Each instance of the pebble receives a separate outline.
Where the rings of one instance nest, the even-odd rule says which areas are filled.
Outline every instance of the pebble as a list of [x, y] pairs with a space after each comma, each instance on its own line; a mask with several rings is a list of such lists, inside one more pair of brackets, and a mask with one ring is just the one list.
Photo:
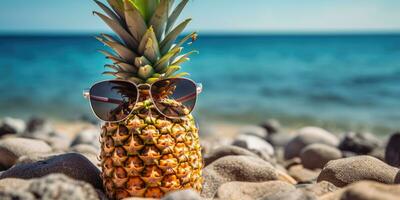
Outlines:
[[74, 180], [64, 175], [60, 174], [52, 174], [47, 176], [36, 179], [27, 180], [24, 184], [24, 186], [16, 187], [12, 187], [0, 188], [0, 195], [1, 199], [30, 199], [34, 200], [38, 199], [47, 200], [51, 200], [55, 199], [64, 200], [74, 199], [79, 200], [97, 200], [99, 199], [98, 195], [96, 191], [91, 185], [81, 181]]
[[315, 143], [317, 144], [313, 144], [309, 145], [303, 149], [300, 155], [301, 160], [302, 164], [305, 168], [312, 169], [323, 168], [325, 164], [332, 160], [340, 159], [342, 156], [341, 151], [337, 149], [334, 147], [323, 144]]
[[297, 189], [291, 192], [278, 193], [274, 193], [270, 195], [267, 195], [262, 198], [259, 199], [262, 200], [317, 200], [317, 197], [311, 193], [308, 193], [304, 191]]
[[257, 153], [258, 154], [265, 154], [269, 156], [273, 156], [274, 154], [274, 149], [271, 144], [270, 144], [266, 141], [256, 136], [250, 135], [240, 135], [234, 140], [233, 145], [241, 147]]
[[304, 187], [300, 188], [300, 189], [309, 193], [313, 194], [318, 197], [337, 191], [339, 188], [332, 184], [332, 183], [325, 181], [320, 182], [315, 184], [308, 184]]
[[6, 168], [8, 168], [15, 164], [15, 163], [20, 156], [34, 154], [44, 153], [48, 153], [52, 151], [52, 148], [46, 143], [40, 140], [31, 139], [23, 138], [5, 138], [7, 139], [0, 140], [0, 165]]
[[272, 146], [281, 148], [282, 147], [286, 146], [296, 135], [292, 134], [284, 133], [276, 133], [278, 134], [273, 134], [269, 136], [267, 141], [272, 145]]
[[258, 126], [254, 126], [247, 125], [249, 126], [245, 126], [239, 130], [239, 134], [237, 135], [247, 135], [256, 136], [262, 139], [266, 140], [268, 138], [268, 134], [267, 130], [262, 127]]
[[351, 133], [347, 133], [341, 141], [338, 147], [340, 150], [345, 151], [349, 151], [362, 155], [368, 154], [380, 145], [380, 140], [370, 133], [359, 133], [349, 132]]
[[249, 150], [236, 146], [228, 145], [230, 146], [222, 146], [212, 150], [207, 154], [204, 155], [204, 161], [206, 166], [210, 164], [219, 158], [231, 155], [240, 155], [256, 157], [258, 156], [254, 153], [249, 151]]
[[358, 156], [354, 157], [346, 158], [335, 160], [328, 162], [321, 172], [317, 180], [318, 182], [322, 181], [326, 181], [330, 182], [339, 187], [342, 187], [355, 182], [363, 180], [372, 180], [380, 182], [389, 184], [393, 184], [395, 180], [396, 175], [399, 171], [399, 169], [390, 166], [376, 158], [369, 156]]
[[79, 153], [84, 156], [94, 164], [94, 165], [100, 167], [98, 166], [99, 162], [98, 157], [100, 154], [100, 150], [95, 148], [94, 146], [85, 144], [79, 144], [70, 148], [70, 151], [73, 152]]
[[216, 193], [218, 188], [223, 184], [227, 182], [234, 181], [259, 182], [274, 180], [283, 180], [292, 183], [296, 182], [289, 176], [282, 173], [277, 170], [269, 163], [259, 158], [248, 156], [225, 156], [215, 161], [203, 169], [204, 184], [202, 194], [203, 197], [209, 198], [213, 198]]
[[164, 200], [202, 200], [202, 199], [199, 194], [196, 191], [189, 189], [185, 190], [180, 190], [169, 193], [161, 199]]
[[12, 178], [6, 178], [4, 179], [0, 179], [0, 190], [3, 189], [8, 188], [12, 189], [13, 188], [24, 188], [28, 186], [29, 185], [29, 181], [24, 179]]
[[293, 165], [295, 166], [291, 166], [288, 170], [288, 174], [300, 183], [309, 183], [314, 182], [317, 178], [320, 172], [320, 170], [312, 170], [304, 168], [302, 165]]
[[259, 125], [264, 128], [267, 132], [268, 134], [272, 134], [277, 133], [280, 131], [281, 127], [281, 125], [279, 121], [275, 119], [269, 119]]
[[99, 139], [100, 135], [100, 130], [96, 128], [88, 128], [90, 129], [85, 129], [78, 133], [70, 145], [71, 147], [80, 144], [86, 144], [91, 145], [97, 148], [98, 150], [100, 147]]
[[219, 199], [240, 200], [252, 200], [270, 196], [275, 194], [290, 193], [296, 190], [296, 189], [293, 185], [286, 182], [280, 181], [272, 181], [256, 183], [252, 182], [244, 182], [232, 181], [234, 182], [229, 182], [222, 185], [218, 188], [217, 196]]
[[385, 154], [385, 160], [388, 164], [396, 167], [400, 167], [400, 132], [399, 132], [392, 134], [390, 138], [386, 147]]
[[44, 160], [38, 161], [33, 163], [19, 164], [9, 169], [0, 175], [0, 179], [5, 178], [15, 178], [28, 179], [40, 177], [50, 174], [55, 173], [61, 173], [66, 175], [77, 180], [81, 180], [91, 184], [93, 187], [101, 189], [102, 187], [102, 182], [100, 178], [100, 170], [95, 166], [87, 159], [83, 156], [79, 154], [75, 153], [68, 153], [54, 156]]
[[336, 146], [340, 143], [336, 136], [323, 129], [316, 127], [306, 127], [304, 128], [303, 128], [298, 131], [298, 135], [289, 142], [285, 147], [285, 156], [284, 154], [285, 159], [290, 159], [299, 156], [303, 148], [311, 144], [318, 143], [326, 144], [332, 146]]
[[333, 193], [324, 195], [319, 199], [324, 200], [398, 200], [400, 195], [400, 185], [388, 185], [377, 182], [371, 181], [359, 181], [361, 182], [354, 183], [341, 190], [338, 190]]
[[27, 123], [26, 129], [25, 132], [30, 134], [41, 133], [46, 134], [54, 131], [53, 125], [47, 120], [43, 118], [37, 117], [32, 117]]
[[7, 134], [12, 134], [21, 133], [25, 130], [26, 126], [25, 122], [23, 121], [24, 120], [7, 117], [0, 121], [0, 137]]

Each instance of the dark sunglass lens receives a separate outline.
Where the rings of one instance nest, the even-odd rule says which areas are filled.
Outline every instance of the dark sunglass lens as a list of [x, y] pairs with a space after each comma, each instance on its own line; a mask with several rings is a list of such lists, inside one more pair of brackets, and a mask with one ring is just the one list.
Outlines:
[[195, 83], [190, 80], [178, 78], [171, 79], [167, 79], [158, 81], [153, 84], [151, 89], [151, 93], [155, 104], [158, 109], [165, 115], [169, 117], [182, 117], [191, 113], [195, 105], [197, 96], [196, 87]]
[[106, 81], [95, 84], [90, 90], [90, 100], [93, 110], [97, 116], [101, 119], [105, 121], [118, 121], [122, 120], [128, 116], [131, 112], [133, 108], [135, 102], [137, 98], [138, 92], [136, 86], [131, 83], [123, 81], [116, 81]]

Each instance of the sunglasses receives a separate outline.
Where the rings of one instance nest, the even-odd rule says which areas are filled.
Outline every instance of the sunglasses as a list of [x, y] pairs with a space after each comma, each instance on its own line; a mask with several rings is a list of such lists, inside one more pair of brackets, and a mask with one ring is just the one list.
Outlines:
[[84, 97], [90, 100], [90, 104], [95, 116], [101, 120], [108, 122], [119, 122], [125, 120], [134, 110], [135, 106], [141, 98], [141, 94], [149, 96], [156, 109], [163, 115], [168, 118], [181, 118], [191, 113], [195, 106], [198, 94], [202, 92], [202, 84], [198, 83], [186, 78], [170, 78], [168, 79], [159, 80], [151, 84], [140, 84], [138, 85], [132, 82], [124, 80], [108, 80], [95, 83], [90, 89], [83, 92]]

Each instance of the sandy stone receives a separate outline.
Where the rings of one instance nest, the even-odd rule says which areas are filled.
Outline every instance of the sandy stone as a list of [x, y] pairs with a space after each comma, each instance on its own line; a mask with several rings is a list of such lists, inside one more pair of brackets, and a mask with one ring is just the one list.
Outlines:
[[280, 174], [271, 164], [259, 158], [248, 156], [225, 156], [215, 161], [209, 165], [203, 170], [204, 183], [202, 194], [203, 197], [209, 198], [213, 198], [215, 195], [219, 186], [227, 182], [235, 181], [256, 182], [261, 182], [273, 180], [277, 180], [281, 179]]
[[386, 147], [385, 156], [385, 160], [388, 164], [396, 167], [400, 167], [400, 132], [398, 133], [392, 134]]
[[355, 182], [363, 180], [372, 180], [383, 183], [394, 184], [396, 175], [399, 171], [399, 169], [392, 167], [381, 161], [373, 157], [369, 156], [358, 156], [354, 157], [346, 158], [335, 160], [328, 162], [321, 172], [318, 178], [318, 182], [322, 181], [326, 181], [330, 182], [339, 187], [342, 187]]
[[339, 188], [334, 185], [333, 184], [326, 181], [324, 181], [314, 184], [310, 184], [300, 189], [305, 191], [311, 193], [318, 197], [323, 196], [323, 195], [337, 191]]
[[42, 141], [33, 139], [21, 138], [5, 138], [7, 139], [0, 140], [0, 165], [4, 166], [4, 167], [8, 168], [15, 164], [15, 163], [20, 156], [33, 154], [44, 153], [48, 153], [52, 151], [52, 149], [49, 145]]
[[77, 180], [81, 180], [91, 184], [93, 187], [101, 189], [102, 187], [102, 182], [100, 178], [100, 170], [95, 166], [87, 159], [83, 156], [79, 154], [75, 153], [69, 153], [51, 157], [47, 159], [39, 161], [33, 163], [19, 164], [13, 167], [1, 174], [0, 179], [7, 178], [15, 178], [28, 179], [41, 177], [45, 176], [49, 174], [57, 173], [61, 173], [66, 175]]
[[325, 164], [332, 160], [341, 159], [342, 155], [340, 151], [334, 147], [323, 144], [321, 144], [315, 143], [317, 144], [313, 144], [309, 145], [303, 149], [300, 155], [301, 161], [304, 167], [310, 169], [312, 169], [323, 168]]
[[398, 200], [400, 195], [400, 185], [388, 185], [377, 182], [371, 181], [362, 181], [351, 184], [344, 188], [328, 194], [321, 196], [320, 200]]
[[209, 153], [204, 156], [204, 161], [206, 166], [218, 159], [225, 156], [234, 155], [240, 155], [256, 157], [258, 156], [254, 153], [249, 151], [249, 150], [236, 146], [229, 145], [231, 146], [222, 146], [210, 151], [210, 153]]
[[290, 167], [288, 171], [289, 175], [294, 178], [294, 179], [300, 183], [308, 183], [316, 180], [320, 172], [320, 170], [312, 170], [304, 168], [302, 165], [295, 165], [291, 167]]
[[164, 197], [163, 196], [162, 200], [200, 200], [202, 199], [198, 193], [196, 191], [188, 189], [189, 190], [181, 190], [172, 192], [168, 194]]
[[238, 200], [248, 200], [259, 199], [265, 196], [268, 196], [277, 193], [285, 193], [294, 191], [296, 189], [293, 185], [286, 182], [280, 181], [271, 181], [258, 183], [250, 182], [239, 182], [235, 181], [233, 182], [229, 182], [222, 185], [218, 188], [217, 197], [221, 199]]
[[304, 128], [303, 128], [298, 131], [298, 135], [289, 142], [285, 147], [285, 159], [290, 159], [299, 156], [303, 148], [311, 144], [318, 143], [324, 144], [332, 146], [336, 146], [340, 143], [336, 136], [323, 129], [316, 127], [306, 127]]

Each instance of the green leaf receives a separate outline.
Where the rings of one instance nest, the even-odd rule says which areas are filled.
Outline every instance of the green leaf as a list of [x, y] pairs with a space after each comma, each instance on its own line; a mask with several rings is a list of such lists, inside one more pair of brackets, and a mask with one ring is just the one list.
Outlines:
[[138, 9], [145, 20], [147, 22], [149, 22], [150, 19], [160, 1], [161, 0], [130, 0], [131, 3]]
[[169, 33], [175, 23], [177, 19], [188, 2], [188, 0], [182, 0], [174, 10], [168, 18], [167, 24], [165, 32], [166, 34]]
[[132, 51], [124, 46], [117, 42], [108, 41], [102, 38], [98, 37], [97, 38], [97, 39], [114, 50], [119, 56], [127, 62], [130, 63], [134, 63], [134, 61], [137, 56], [137, 54]]
[[136, 67], [127, 63], [124, 63], [120, 62], [122, 63], [117, 63], [117, 64], [120, 68], [121, 69], [126, 72], [137, 73], [137, 71], [138, 71]]
[[171, 59], [172, 58], [181, 52], [183, 48], [174, 48], [166, 54], [160, 59], [159, 59], [155, 65], [155, 70], [157, 71], [161, 71], [166, 67], [168, 66], [169, 62]]
[[121, 71], [121, 70], [118, 66], [107, 64], [103, 66], [106, 68], [109, 68], [117, 71]]
[[116, 14], [118, 14], [121, 19], [124, 19], [123, 4], [122, 0], [107, 0], [108, 3], [112, 8]]
[[192, 19], [187, 19], [180, 24], [167, 35], [161, 43], [160, 45], [161, 53], [164, 54], [169, 51], [172, 45], [175, 41], [176, 39], [179, 35], [185, 28], [191, 20]]
[[182, 72], [180, 73], [179, 73], [175, 75], [171, 76], [171, 78], [177, 78], [189, 76], [190, 74], [186, 72]]
[[140, 13], [135, 6], [133, 6], [131, 2], [128, 0], [124, 0], [125, 10], [125, 15], [127, 26], [130, 32], [137, 41], [141, 41], [142, 38], [141, 38], [146, 31], [147, 30], [147, 26], [146, 23]]
[[106, 16], [102, 14], [95, 11], [94, 10], [94, 14], [98, 15], [110, 28], [114, 31], [129, 48], [134, 49], [138, 44], [138, 42], [121, 26], [118, 22], [114, 21]]
[[148, 65], [146, 65], [141, 67], [140, 67], [138, 71], [138, 76], [141, 78], [146, 79], [150, 77], [154, 74], [154, 70], [152, 66]]
[[148, 78], [146, 81], [146, 83], [151, 84], [159, 80], [159, 78]]
[[176, 66], [169, 66], [164, 74], [164, 77], [169, 77], [175, 73], [176, 72], [180, 70], [182, 68], [179, 66], [174, 65]]
[[150, 27], [146, 32], [142, 39], [142, 40], [139, 45], [139, 53], [143, 54], [150, 62], [155, 63], [158, 59], [160, 57], [160, 53], [157, 39], [154, 32], [152, 27]]
[[115, 12], [101, 2], [97, 0], [94, 0], [97, 5], [112, 19], [115, 21], [117, 21], [121, 24], [123, 23], [120, 18], [120, 17], [116, 15], [118, 14], [115, 14]]
[[135, 66], [140, 67], [142, 66], [151, 64], [149, 60], [143, 56], [135, 58]]
[[175, 59], [172, 61], [171, 65], [179, 65], [185, 62], [190, 60], [189, 56], [194, 53], [198, 53], [198, 51], [191, 51], [183, 55], [179, 56]]
[[151, 18], [150, 22], [149, 23], [153, 28], [158, 41], [161, 41], [162, 37], [164, 33], [168, 17], [168, 1], [166, 0], [161, 0], [161, 2], [158, 6]]

